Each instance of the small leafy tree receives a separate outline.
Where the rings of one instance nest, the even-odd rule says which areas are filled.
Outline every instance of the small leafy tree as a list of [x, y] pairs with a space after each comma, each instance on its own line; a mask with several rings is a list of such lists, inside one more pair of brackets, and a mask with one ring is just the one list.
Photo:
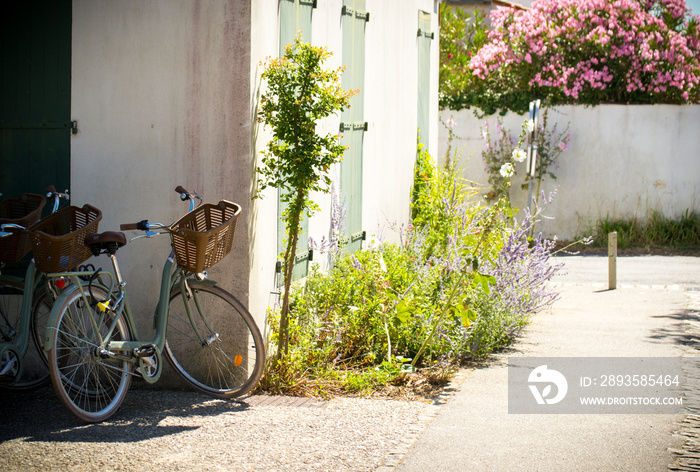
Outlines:
[[261, 99], [258, 121], [270, 127], [272, 131], [272, 139], [263, 152], [262, 164], [258, 168], [259, 177], [258, 184], [261, 191], [268, 187], [279, 188], [281, 201], [288, 205], [282, 216], [285, 223], [287, 237], [283, 259], [284, 290], [277, 355], [279, 360], [288, 350], [289, 334], [288, 320], [290, 287], [302, 215], [305, 210], [308, 216], [319, 207], [309, 198], [312, 191], [328, 192], [331, 181], [328, 171], [331, 165], [340, 161], [346, 147], [339, 142], [341, 136], [332, 134], [321, 135], [317, 133], [317, 125], [320, 120], [348, 107], [350, 98], [355, 92], [342, 90], [340, 79], [343, 68], [331, 69], [321, 67], [323, 63], [331, 54], [326, 48], [315, 47], [298, 39], [287, 46], [283, 58], [268, 60], [261, 78], [267, 81], [267, 91]]

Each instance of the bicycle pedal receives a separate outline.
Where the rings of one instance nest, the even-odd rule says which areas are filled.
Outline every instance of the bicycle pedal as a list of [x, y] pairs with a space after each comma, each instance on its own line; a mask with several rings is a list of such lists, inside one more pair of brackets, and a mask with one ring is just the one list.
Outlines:
[[146, 344], [148, 345], [144, 345], [139, 348], [134, 348], [133, 352], [136, 357], [140, 357], [140, 358], [153, 356], [156, 352], [156, 346], [152, 344]]

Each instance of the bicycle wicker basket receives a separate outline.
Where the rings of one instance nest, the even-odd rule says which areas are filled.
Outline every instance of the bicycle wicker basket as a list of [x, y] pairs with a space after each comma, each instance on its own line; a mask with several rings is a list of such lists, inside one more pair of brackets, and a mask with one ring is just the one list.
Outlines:
[[204, 204], [185, 215], [170, 227], [177, 264], [181, 269], [195, 273], [199, 273], [216, 264], [230, 252], [232, 247], [237, 218], [241, 212], [241, 207], [237, 204], [223, 200], [216, 204]]
[[85, 235], [97, 232], [99, 223], [102, 217], [102, 211], [90, 205], [84, 205], [83, 207], [69, 206], [41, 220], [31, 227], [33, 251], [36, 267], [44, 273], [51, 273], [67, 271], [75, 268], [92, 256], [90, 249], [84, 245]]
[[[21, 226], [27, 228], [39, 220], [43, 208], [46, 202], [44, 197], [36, 194], [26, 193], [19, 198], [13, 199], [8, 199], [0, 203], [0, 224], [16, 224]], [[10, 236], [0, 238], [0, 262], [7, 263], [14, 263], [18, 261], [28, 253], [31, 248], [31, 241], [28, 232], [20, 229], [9, 228], [5, 231], [14, 233]]]

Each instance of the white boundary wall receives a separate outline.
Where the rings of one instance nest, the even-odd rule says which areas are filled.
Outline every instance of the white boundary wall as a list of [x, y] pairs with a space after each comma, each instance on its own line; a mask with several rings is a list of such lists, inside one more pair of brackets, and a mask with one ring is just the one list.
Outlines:
[[[556, 197], [545, 213], [555, 219], [543, 221], [538, 228], [547, 236], [557, 235], [560, 239], [571, 240], [577, 236], [590, 233], [598, 220], [608, 218], [645, 218], [654, 211], [661, 211], [665, 217], [678, 218], [688, 209], [700, 212], [700, 105], [603, 105], [595, 107], [563, 106], [550, 110], [548, 128], [558, 122], [561, 131], [570, 123], [571, 140], [569, 149], [561, 155], [559, 166], [554, 172], [556, 180], [547, 179], [544, 188], [546, 192], [557, 191]], [[455, 122], [453, 148], [461, 151], [462, 161], [466, 160], [464, 176], [484, 186], [488, 183], [481, 155], [485, 141], [480, 137], [484, 121], [494, 126], [499, 115], [487, 116], [482, 120], [475, 117], [472, 110], [444, 110], [440, 113], [443, 123], [453, 116]], [[527, 191], [520, 189], [525, 163], [517, 164], [511, 192], [512, 203], [519, 208], [526, 208]], [[517, 137], [522, 123], [527, 117], [510, 113], [503, 117], [505, 126]], [[439, 157], [443, 157], [447, 149], [448, 134], [445, 126], [440, 126]]]

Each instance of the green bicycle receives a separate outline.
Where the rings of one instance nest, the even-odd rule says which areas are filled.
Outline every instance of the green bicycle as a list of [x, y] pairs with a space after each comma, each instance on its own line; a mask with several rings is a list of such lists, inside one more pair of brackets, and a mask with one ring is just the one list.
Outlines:
[[[26, 391], [40, 388], [49, 383], [49, 374], [47, 366], [47, 358], [42, 347], [45, 328], [52, 305], [65, 281], [43, 276], [32, 259], [27, 267], [24, 278], [6, 274], [0, 275], [0, 389], [12, 391]], [[23, 258], [31, 249], [31, 236], [27, 228], [38, 221], [46, 201], [43, 196], [35, 194], [24, 194], [19, 198], [6, 200], [0, 204], [0, 264], [14, 264]], [[61, 199], [69, 200], [68, 194], [57, 192], [53, 186], [48, 186], [46, 198], [54, 200], [52, 214], [56, 214]]]
[[[85, 243], [94, 255], [106, 254], [111, 261], [113, 272], [95, 271], [87, 282], [80, 279], [86, 272], [69, 272], [57, 274], [71, 279], [73, 283], [66, 288], [54, 305], [49, 319], [44, 346], [48, 352], [50, 377], [58, 396], [71, 413], [86, 422], [92, 423], [106, 420], [118, 410], [127, 393], [133, 376], [138, 375], [150, 384], [156, 382], [161, 376], [163, 354], [177, 373], [193, 388], [216, 398], [228, 399], [246, 394], [256, 385], [262, 374], [265, 358], [263, 338], [253, 318], [242, 303], [207, 277], [205, 269], [215, 264], [230, 251], [236, 222], [241, 210], [239, 205], [225, 201], [214, 204], [201, 204], [201, 197], [178, 186], [176, 190], [183, 201], [190, 200], [190, 212], [173, 225], [146, 222], [121, 225], [122, 231], [138, 229], [146, 233], [132, 239], [170, 234], [173, 250], [163, 266], [159, 298], [154, 319], [155, 335], [153, 340], [144, 340], [138, 335], [115, 253], [128, 242], [123, 232], [107, 232], [85, 236]], [[194, 199], [199, 200], [200, 205], [194, 209]]]

